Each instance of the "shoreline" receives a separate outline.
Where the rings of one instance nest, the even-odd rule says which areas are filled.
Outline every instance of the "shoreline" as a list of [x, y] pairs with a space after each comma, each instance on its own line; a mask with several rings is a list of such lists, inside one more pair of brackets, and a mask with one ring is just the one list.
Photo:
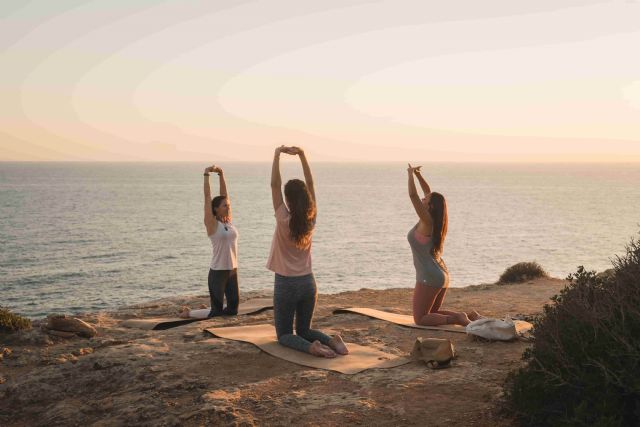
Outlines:
[[[525, 342], [489, 342], [458, 333], [412, 329], [352, 314], [332, 315], [334, 309], [349, 306], [364, 306], [400, 313], [410, 313], [412, 288], [363, 289], [335, 294], [320, 294], [314, 320], [314, 328], [342, 333], [346, 341], [377, 348], [394, 355], [407, 355], [417, 337], [451, 338], [458, 353], [450, 368], [432, 371], [419, 361], [391, 369], [368, 370], [354, 375], [346, 375], [295, 365], [267, 354], [251, 344], [214, 338], [202, 329], [214, 326], [236, 326], [273, 322], [273, 310], [253, 315], [205, 320], [162, 331], [152, 331], [123, 328], [119, 323], [126, 319], [174, 315], [182, 304], [197, 308], [201, 302], [208, 303], [208, 295], [192, 297], [177, 296], [125, 307], [109, 312], [88, 313], [79, 317], [98, 329], [98, 335], [90, 339], [76, 337], [68, 339], [52, 337], [41, 332], [36, 321], [33, 329], [3, 341], [2, 346], [11, 350], [0, 362], [0, 424], [9, 426], [89, 424], [102, 426], [128, 424], [153, 425], [203, 425], [317, 424], [320, 416], [325, 424], [418, 425], [449, 425], [453, 422], [465, 425], [511, 425], [511, 421], [496, 411], [506, 373], [520, 365], [522, 352], [529, 344]], [[568, 283], [563, 279], [546, 278], [510, 285], [485, 284], [450, 289], [444, 306], [460, 310], [476, 309], [485, 315], [502, 318], [506, 315], [530, 317], [540, 313], [544, 304]], [[241, 294], [241, 300], [269, 296], [269, 292], [254, 291]]]

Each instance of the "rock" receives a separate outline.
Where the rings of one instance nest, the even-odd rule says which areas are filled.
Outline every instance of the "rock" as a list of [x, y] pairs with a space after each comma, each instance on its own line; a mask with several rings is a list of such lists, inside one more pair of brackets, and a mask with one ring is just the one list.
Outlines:
[[82, 356], [93, 353], [93, 348], [89, 348], [81, 348], [77, 350], [75, 350], [71, 353], [75, 356]]
[[327, 377], [327, 372], [325, 371], [316, 370], [312, 371], [303, 371], [299, 376], [300, 379], [303, 379], [308, 381], [312, 383], [323, 382], [325, 382]]
[[66, 338], [72, 338], [76, 336], [76, 334], [72, 332], [68, 332], [55, 330], [49, 329], [47, 332], [48, 334], [59, 337]]
[[67, 362], [67, 358], [62, 355], [60, 356], [59, 356], [53, 360], [53, 363], [58, 364], [63, 364]]
[[95, 348], [102, 348], [111, 346], [115, 346], [125, 344], [129, 344], [133, 341], [129, 340], [105, 339], [104, 339], [95, 344], [94, 345]]
[[191, 332], [187, 332], [183, 334], [184, 339], [187, 340], [192, 340], [196, 338], [201, 334], [197, 333]]
[[53, 364], [63, 364], [69, 362], [73, 363], [75, 364], [78, 360], [78, 358], [72, 354], [62, 354], [57, 357], [57, 358], [53, 360]]
[[58, 331], [71, 332], [83, 337], [89, 338], [94, 336], [98, 333], [95, 328], [82, 320], [64, 315], [57, 315], [48, 317], [47, 328]]

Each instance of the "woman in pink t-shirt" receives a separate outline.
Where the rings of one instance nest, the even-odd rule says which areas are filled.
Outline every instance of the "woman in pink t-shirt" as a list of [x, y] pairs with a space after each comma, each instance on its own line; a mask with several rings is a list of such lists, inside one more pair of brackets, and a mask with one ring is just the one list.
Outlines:
[[[311, 265], [311, 247], [316, 218], [316, 201], [312, 175], [304, 152], [300, 147], [276, 147], [272, 168], [271, 185], [273, 206], [275, 211], [276, 227], [273, 238], [267, 268], [275, 273], [274, 298], [274, 321], [279, 344], [320, 357], [334, 357], [348, 354], [348, 350], [340, 335], [329, 336], [319, 331], [310, 328], [317, 299], [317, 289]], [[282, 184], [279, 163], [281, 153], [300, 156], [305, 180], [293, 179], [287, 182], [284, 188], [286, 206], [282, 194]], [[293, 333], [294, 315], [296, 335]]]

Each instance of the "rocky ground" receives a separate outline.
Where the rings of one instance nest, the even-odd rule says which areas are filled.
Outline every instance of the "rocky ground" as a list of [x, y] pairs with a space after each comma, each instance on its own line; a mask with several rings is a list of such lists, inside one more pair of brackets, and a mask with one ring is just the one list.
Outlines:
[[[202, 329], [214, 326], [230, 326], [272, 322], [272, 310], [255, 315], [202, 321], [163, 331], [148, 331], [121, 327], [120, 322], [133, 317], [174, 316], [182, 305], [197, 307], [208, 302], [208, 297], [173, 298], [107, 312], [79, 316], [98, 330], [94, 338], [65, 338], [52, 336], [42, 331], [36, 321], [32, 330], [0, 337], [0, 426], [142, 425], [165, 426], [234, 425], [421, 425], [507, 426], [514, 422], [498, 411], [504, 381], [509, 371], [520, 366], [522, 352], [529, 344], [523, 341], [491, 342], [456, 333], [410, 329], [352, 314], [332, 315], [333, 309], [351, 306], [364, 306], [402, 313], [410, 313], [412, 289], [362, 290], [331, 295], [320, 295], [314, 323], [315, 328], [342, 333], [346, 341], [375, 346], [393, 354], [408, 354], [417, 337], [451, 338], [459, 355], [448, 369], [432, 370], [419, 361], [391, 369], [369, 370], [352, 376], [298, 366], [266, 354], [250, 344], [214, 338]], [[561, 279], [540, 279], [517, 285], [482, 285], [450, 290], [445, 302], [446, 308], [465, 310], [475, 309], [488, 316], [501, 318], [507, 314], [525, 319], [540, 313], [544, 304], [567, 283]], [[245, 293], [241, 300], [269, 296], [264, 293]]]

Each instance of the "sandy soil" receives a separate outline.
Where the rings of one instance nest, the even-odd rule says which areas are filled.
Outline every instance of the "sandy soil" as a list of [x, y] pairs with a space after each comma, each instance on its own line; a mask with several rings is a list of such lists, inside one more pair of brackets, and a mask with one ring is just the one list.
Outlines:
[[[352, 314], [331, 315], [334, 308], [364, 306], [409, 314], [412, 289], [362, 290], [333, 295], [320, 295], [314, 323], [315, 328], [342, 333], [346, 341], [377, 346], [392, 354], [408, 354], [417, 336], [452, 339], [459, 355], [448, 369], [432, 370], [419, 361], [393, 369], [370, 370], [354, 375], [346, 375], [298, 366], [266, 354], [250, 344], [212, 338], [203, 328], [272, 322], [272, 310], [256, 315], [202, 321], [163, 331], [146, 331], [121, 327], [121, 320], [137, 317], [153, 317], [176, 314], [181, 305], [197, 306], [208, 303], [208, 297], [174, 298], [121, 309], [115, 312], [88, 314], [80, 317], [97, 328], [99, 334], [92, 339], [52, 337], [40, 331], [37, 321], [33, 330], [0, 338], [0, 399], [0, 426], [143, 425], [166, 426], [227, 425], [400, 425], [423, 425], [506, 426], [514, 423], [498, 411], [503, 382], [508, 372], [521, 364], [521, 354], [529, 344], [525, 342], [488, 342], [461, 334], [410, 329]], [[506, 314], [528, 318], [541, 312], [543, 305], [567, 283], [561, 279], [542, 279], [517, 285], [483, 285], [450, 290], [445, 303], [446, 308], [468, 310], [473, 308], [488, 316], [502, 317]], [[241, 300], [269, 295], [264, 293], [245, 293]]]

